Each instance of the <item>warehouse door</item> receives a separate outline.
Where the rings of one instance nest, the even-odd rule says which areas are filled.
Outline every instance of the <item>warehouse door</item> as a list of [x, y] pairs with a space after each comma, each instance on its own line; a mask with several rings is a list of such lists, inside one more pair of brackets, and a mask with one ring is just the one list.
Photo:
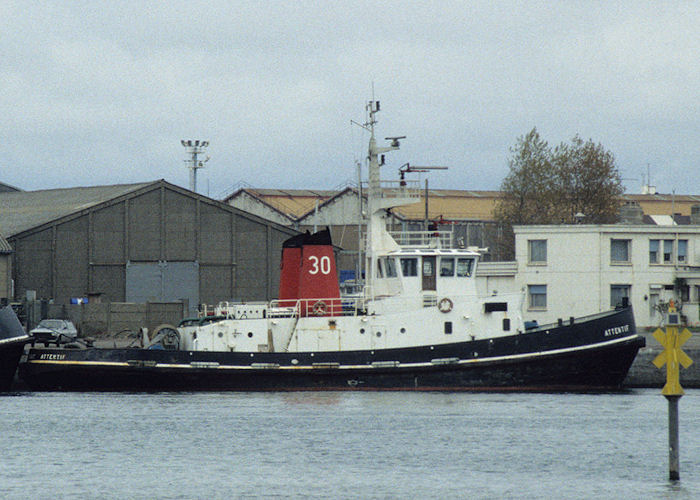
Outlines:
[[161, 262], [128, 262], [126, 268], [126, 301], [138, 303], [151, 302], [168, 302], [188, 299], [190, 311], [196, 310], [199, 303], [199, 267], [197, 262]]

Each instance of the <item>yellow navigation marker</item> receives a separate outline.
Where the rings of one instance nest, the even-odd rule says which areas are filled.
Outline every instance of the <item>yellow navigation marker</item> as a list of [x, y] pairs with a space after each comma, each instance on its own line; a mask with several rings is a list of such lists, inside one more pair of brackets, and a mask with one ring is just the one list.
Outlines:
[[679, 364], [687, 368], [693, 363], [692, 359], [680, 348], [692, 335], [689, 330], [684, 328], [679, 334], [678, 329], [680, 325], [679, 315], [676, 310], [674, 303], [670, 301], [669, 308], [666, 318], [666, 332], [659, 328], [653, 334], [654, 338], [664, 347], [664, 351], [659, 354], [652, 362], [659, 369], [666, 363], [667, 376], [665, 385], [661, 393], [666, 396], [682, 396], [684, 393], [679, 381]]

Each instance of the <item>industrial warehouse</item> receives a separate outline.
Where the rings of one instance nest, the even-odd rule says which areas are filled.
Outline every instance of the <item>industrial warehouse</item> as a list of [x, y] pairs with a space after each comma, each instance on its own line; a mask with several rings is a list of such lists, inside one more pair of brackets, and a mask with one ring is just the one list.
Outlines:
[[184, 308], [181, 314], [193, 314], [200, 303], [209, 304], [232, 299], [265, 300], [277, 291], [279, 276], [278, 268], [282, 242], [296, 231], [161, 180], [148, 183], [30, 191], [6, 190], [0, 193], [0, 231], [5, 239], [0, 241], [0, 299], [4, 302], [22, 301], [27, 297], [62, 304], [91, 302], [110, 303], [183, 302]]

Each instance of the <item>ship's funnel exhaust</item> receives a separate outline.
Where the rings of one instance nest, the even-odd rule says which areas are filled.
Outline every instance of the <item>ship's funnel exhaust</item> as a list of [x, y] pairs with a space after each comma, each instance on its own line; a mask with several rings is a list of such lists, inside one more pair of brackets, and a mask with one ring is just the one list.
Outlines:
[[299, 315], [303, 317], [308, 316], [328, 316], [339, 315], [342, 310], [335, 258], [329, 229], [312, 234], [308, 232], [292, 237], [283, 243], [282, 265], [280, 279], [279, 300], [280, 305], [286, 307], [295, 307], [299, 303]]

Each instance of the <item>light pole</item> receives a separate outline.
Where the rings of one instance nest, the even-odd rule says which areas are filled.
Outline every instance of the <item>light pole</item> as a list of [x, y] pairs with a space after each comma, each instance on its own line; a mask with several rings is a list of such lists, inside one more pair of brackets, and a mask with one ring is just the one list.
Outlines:
[[184, 161], [189, 164], [187, 168], [190, 168], [190, 190], [195, 192], [197, 191], [196, 172], [198, 168], [203, 168], [204, 165], [209, 159], [208, 155], [203, 161], [198, 160], [198, 155], [202, 154], [209, 144], [209, 141], [199, 140], [181, 140], [182, 146], [186, 148], [187, 154], [191, 157]]

